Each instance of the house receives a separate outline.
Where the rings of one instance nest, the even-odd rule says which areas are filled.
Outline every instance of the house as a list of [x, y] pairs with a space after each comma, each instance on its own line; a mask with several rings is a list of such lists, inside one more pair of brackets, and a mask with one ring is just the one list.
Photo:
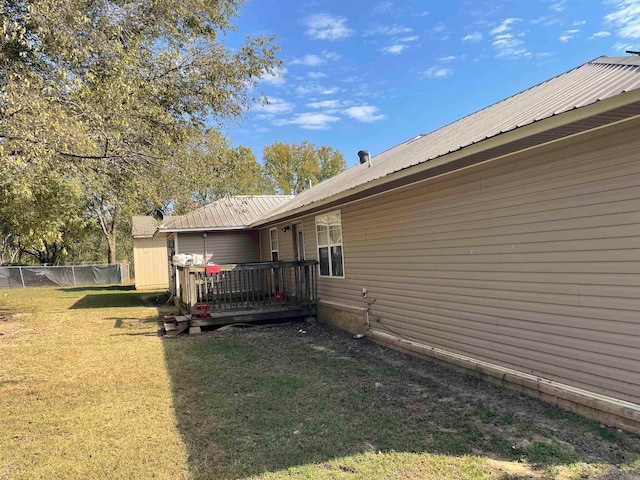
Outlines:
[[258, 217], [245, 228], [257, 234], [261, 261], [303, 258], [318, 260], [318, 318], [392, 347], [435, 358], [605, 422], [640, 432], [640, 159], [640, 57], [600, 57], [428, 134], [417, 136], [371, 159], [364, 151], [358, 165], [282, 203]]
[[259, 229], [250, 227], [257, 219], [294, 197], [285, 195], [260, 195], [258, 196], [238, 196], [221, 199], [182, 216], [175, 216], [160, 220], [150, 216], [134, 216], [132, 220], [132, 231], [134, 246], [135, 285], [138, 290], [167, 289], [179, 294], [179, 285], [175, 285], [176, 273], [170, 259], [177, 254], [193, 254], [202, 255], [205, 261], [221, 264], [261, 261]]

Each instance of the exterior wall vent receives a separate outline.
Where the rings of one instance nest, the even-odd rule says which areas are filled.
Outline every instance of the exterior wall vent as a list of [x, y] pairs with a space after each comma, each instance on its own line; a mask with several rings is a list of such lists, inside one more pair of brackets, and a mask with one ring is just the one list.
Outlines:
[[370, 168], [372, 165], [371, 157], [368, 151], [361, 150], [358, 153], [360, 165], [361, 164], [367, 163]]

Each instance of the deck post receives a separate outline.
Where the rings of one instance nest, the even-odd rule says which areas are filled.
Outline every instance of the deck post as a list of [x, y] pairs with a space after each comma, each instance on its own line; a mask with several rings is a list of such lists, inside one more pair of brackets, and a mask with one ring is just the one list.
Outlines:
[[197, 291], [195, 274], [191, 274], [190, 268], [187, 270], [188, 276], [188, 282], [189, 286], [188, 293], [189, 295], [188, 302], [190, 313], [195, 306], [197, 302]]

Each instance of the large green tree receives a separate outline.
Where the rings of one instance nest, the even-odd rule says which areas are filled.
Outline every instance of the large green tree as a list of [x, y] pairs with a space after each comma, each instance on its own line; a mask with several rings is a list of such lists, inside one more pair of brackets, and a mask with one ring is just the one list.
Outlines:
[[76, 238], [82, 235], [86, 228], [91, 228], [92, 221], [84, 213], [84, 198], [80, 185], [72, 179], [56, 175], [45, 175], [29, 176], [27, 172], [29, 188], [23, 188], [22, 182], [7, 183], [0, 187], [0, 236], [4, 252], [4, 261], [16, 261], [21, 257], [26, 255], [36, 262], [57, 265], [67, 257]]
[[181, 214], [212, 202], [222, 197], [243, 194], [248, 195], [271, 194], [275, 193], [275, 188], [270, 180], [265, 176], [263, 168], [258, 161], [250, 148], [243, 146], [235, 147], [231, 146], [229, 140], [216, 130], [207, 130], [199, 141], [192, 144], [183, 153], [188, 159], [180, 164], [178, 169], [171, 173], [172, 181], [179, 185], [186, 185], [190, 188], [182, 188], [176, 195], [168, 208], [174, 213]]
[[304, 141], [300, 144], [287, 144], [280, 142], [276, 142], [269, 146], [264, 147], [263, 154], [264, 167], [266, 175], [276, 186], [279, 193], [286, 194], [297, 194], [308, 188], [310, 183], [315, 184], [332, 177], [345, 170], [346, 163], [342, 154], [337, 150], [328, 146], [321, 146], [317, 148], [310, 142]]
[[279, 64], [272, 38], [248, 38], [240, 45], [227, 46], [224, 41], [242, 1], [173, 0], [5, 0], [0, 5], [2, 28], [0, 37], [0, 179], [21, 183], [20, 190], [29, 190], [22, 172], [74, 180], [82, 187], [88, 209], [100, 226], [109, 247], [109, 261], [115, 261], [115, 237], [120, 219], [145, 204], [158, 203], [174, 194], [168, 187], [178, 186], [167, 181], [167, 173], [176, 172], [189, 157], [179, 154], [198, 141], [206, 125], [238, 118], [253, 99], [251, 94], [258, 78], [274, 72]]

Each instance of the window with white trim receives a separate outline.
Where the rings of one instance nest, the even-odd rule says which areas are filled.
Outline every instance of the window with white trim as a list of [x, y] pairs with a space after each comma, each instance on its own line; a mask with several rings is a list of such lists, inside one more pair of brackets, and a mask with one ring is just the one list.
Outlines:
[[277, 230], [276, 228], [272, 228], [271, 230], [270, 228], [270, 240], [271, 256], [271, 260], [274, 261], [279, 261], [278, 244]]
[[321, 276], [340, 277], [344, 277], [343, 258], [343, 246], [341, 220], [341, 214], [339, 210], [325, 214], [316, 216], [315, 219], [317, 239], [318, 257]]

